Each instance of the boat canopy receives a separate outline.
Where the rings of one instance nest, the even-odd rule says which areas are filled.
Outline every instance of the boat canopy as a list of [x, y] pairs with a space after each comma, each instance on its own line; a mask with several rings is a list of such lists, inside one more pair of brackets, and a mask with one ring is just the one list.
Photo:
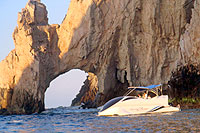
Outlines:
[[151, 89], [159, 87], [161, 87], [162, 84], [158, 84], [160, 85], [152, 85], [144, 87], [143, 86], [135, 87], [128, 87], [128, 89], [134, 89], [138, 91], [148, 90]]
[[[146, 91], [144, 90], [152, 92], [157, 95], [158, 95], [158, 91], [160, 91], [162, 94], [162, 84], [157, 84], [159, 85], [152, 85], [144, 87], [145, 86], [133, 87], [129, 87], [127, 88], [132, 90], [131, 93], [132, 91], [136, 90], [134, 91]], [[130, 92], [128, 93], [129, 95], [130, 93]]]

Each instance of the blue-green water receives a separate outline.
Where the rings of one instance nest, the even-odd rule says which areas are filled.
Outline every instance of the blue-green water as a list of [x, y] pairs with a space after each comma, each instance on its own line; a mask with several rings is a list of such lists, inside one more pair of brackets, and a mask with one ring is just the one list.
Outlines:
[[0, 116], [0, 132], [39, 132], [37, 133], [50, 132], [200, 132], [200, 109], [186, 110], [179, 112], [171, 114], [167, 113], [159, 114], [135, 115], [123, 117], [97, 117], [97, 111], [99, 110], [93, 109], [86, 110], [80, 109], [73, 107], [59, 107], [61, 108], [49, 109], [40, 114], [24, 115]]

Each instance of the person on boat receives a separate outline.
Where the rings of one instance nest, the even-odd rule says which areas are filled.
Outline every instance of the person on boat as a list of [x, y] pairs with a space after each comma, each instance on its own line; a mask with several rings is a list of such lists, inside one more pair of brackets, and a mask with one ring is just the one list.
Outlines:
[[146, 99], [148, 98], [147, 93], [146, 91], [143, 95], [143, 98]]

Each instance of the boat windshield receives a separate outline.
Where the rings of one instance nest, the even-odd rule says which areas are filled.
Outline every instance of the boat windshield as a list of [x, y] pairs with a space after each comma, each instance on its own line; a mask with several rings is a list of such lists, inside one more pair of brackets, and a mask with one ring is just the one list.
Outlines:
[[102, 110], [99, 111], [101, 112], [105, 110], [113, 105], [125, 97], [121, 96], [121, 97], [117, 97], [110, 100], [103, 106]]
[[137, 97], [133, 96], [128, 96], [122, 100], [125, 101], [133, 99], [137, 99]]
[[131, 90], [126, 94], [127, 95], [134, 91], [146, 91], [151, 92], [158, 96], [160, 91], [161, 95], [162, 93], [162, 84], [158, 84], [160, 85], [152, 85], [144, 87], [143, 86], [137, 87], [129, 87], [127, 88]]

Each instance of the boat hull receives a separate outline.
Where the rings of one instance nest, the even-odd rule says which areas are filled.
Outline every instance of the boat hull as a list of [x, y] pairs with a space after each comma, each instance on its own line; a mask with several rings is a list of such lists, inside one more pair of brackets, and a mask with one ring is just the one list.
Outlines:
[[171, 112], [175, 112], [180, 111], [180, 109], [176, 107], [169, 106], [168, 103], [168, 96], [166, 95], [161, 95], [163, 96], [159, 96], [152, 98], [147, 99], [139, 98], [135, 99], [125, 100], [127, 98], [125, 97], [121, 100], [115, 104], [108, 108], [102, 111], [99, 111], [98, 114], [100, 116], [104, 116], [121, 115], [127, 115], [138, 114], [155, 113]]

